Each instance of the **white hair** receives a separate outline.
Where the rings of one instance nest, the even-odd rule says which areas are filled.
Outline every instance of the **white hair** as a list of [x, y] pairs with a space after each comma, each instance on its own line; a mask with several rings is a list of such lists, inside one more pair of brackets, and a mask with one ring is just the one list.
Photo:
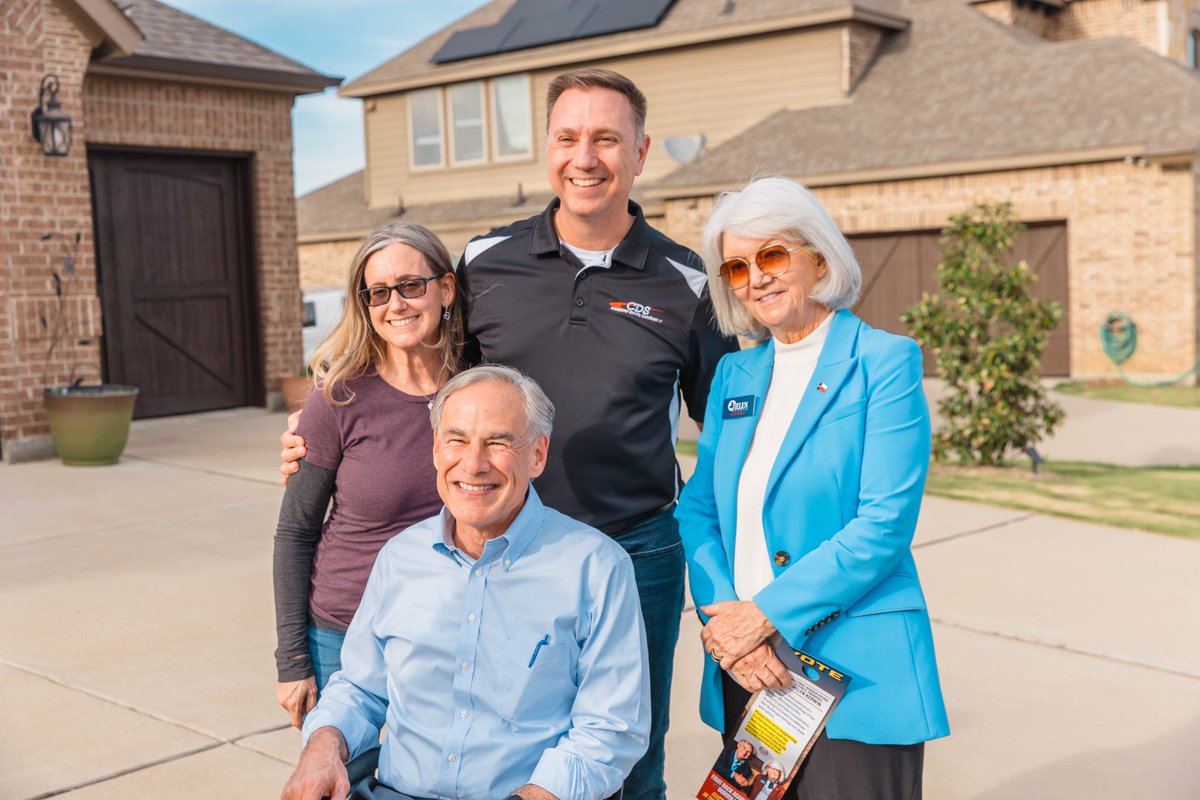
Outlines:
[[720, 194], [702, 232], [702, 251], [708, 274], [710, 291], [718, 326], [726, 335], [739, 335], [756, 340], [766, 339], [770, 333], [749, 312], [719, 276], [719, 267], [723, 260], [723, 238], [725, 234], [757, 239], [778, 238], [800, 242], [814, 258], [822, 258], [828, 266], [827, 274], [817, 282], [809, 299], [835, 311], [850, 307], [856, 300], [862, 284], [861, 269], [846, 239], [823, 206], [807, 188], [792, 180], [780, 177], [767, 177], [754, 180], [741, 189]]
[[448, 398], [458, 391], [475, 384], [485, 382], [503, 383], [512, 386], [521, 394], [529, 433], [532, 438], [551, 435], [555, 411], [554, 406], [536, 381], [514, 368], [499, 364], [484, 364], [459, 373], [448, 381], [435, 396], [430, 409], [431, 424], [435, 432], [440, 429], [443, 409]]

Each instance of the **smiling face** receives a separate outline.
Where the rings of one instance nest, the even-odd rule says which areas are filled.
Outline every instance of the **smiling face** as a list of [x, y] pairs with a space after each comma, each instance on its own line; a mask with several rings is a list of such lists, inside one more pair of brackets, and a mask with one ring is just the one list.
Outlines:
[[[445, 276], [427, 283], [425, 295], [412, 299], [402, 298], [397, 291], [392, 291], [386, 304], [367, 308], [372, 327], [387, 347], [407, 351], [436, 342], [439, 337], [439, 328], [443, 311], [453, 301], [455, 288], [453, 278]], [[365, 288], [396, 285], [407, 278], [427, 278], [434, 274], [423, 256], [416, 250], [405, 244], [395, 242], [369, 256], [363, 274]]]
[[753, 747], [748, 741], [739, 741], [736, 748], [737, 758], [741, 760], [747, 759], [753, 753]]
[[477, 558], [484, 542], [504, 533], [523, 507], [530, 480], [541, 474], [545, 466], [549, 436], [530, 438], [521, 392], [507, 383], [486, 381], [469, 385], [446, 398], [439, 428], [435, 433], [434, 450], [438, 492], [455, 521], [455, 542]]
[[549, 115], [547, 140], [549, 182], [561, 202], [560, 213], [566, 213], [566, 225], [604, 225], [628, 216], [628, 200], [635, 176], [641, 175], [649, 145], [649, 137], [639, 137], [633, 107], [625, 96], [614, 90], [603, 88], [584, 89], [570, 88], [559, 96]]
[[[766, 327], [775, 338], [784, 343], [792, 343], [798, 341], [812, 331], [829, 313], [829, 309], [808, 299], [815, 285], [829, 271], [825, 260], [816, 257], [799, 243], [778, 237], [764, 239], [743, 237], [726, 233], [722, 238], [723, 259], [741, 258], [750, 263], [750, 278], [747, 286], [732, 291], [735, 296], [756, 320]], [[791, 264], [787, 272], [774, 277], [763, 274], [755, 262], [756, 253], [771, 244], [782, 244], [789, 248], [798, 248], [790, 254]]]
[[765, 772], [769, 780], [777, 782], [782, 778], [782, 774], [779, 768], [773, 765], [766, 766]]

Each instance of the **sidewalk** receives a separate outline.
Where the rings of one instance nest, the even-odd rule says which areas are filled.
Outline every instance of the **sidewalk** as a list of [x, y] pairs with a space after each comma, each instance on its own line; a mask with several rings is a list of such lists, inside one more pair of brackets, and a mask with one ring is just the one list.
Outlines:
[[[232, 800], [277, 797], [298, 752], [298, 739], [274, 701], [271, 539], [282, 490], [277, 481], [277, 437], [284, 415], [244, 409], [136, 423], [126, 457], [114, 468], [69, 468], [52, 461], [0, 467], [0, 607], [0, 699], [7, 723], [0, 727], [0, 799], [15, 800], [60, 796], [78, 800], [162, 796]], [[953, 735], [927, 747], [925, 795], [929, 800], [1136, 797], [1151, 800], [1200, 797], [1200, 636], [1200, 544], [1188, 541], [930, 498], [926, 500], [915, 550], [932, 611]], [[716, 734], [702, 727], [696, 711], [701, 658], [695, 615], [684, 613], [668, 744], [668, 778], [671, 800], [690, 798], [719, 747]]]

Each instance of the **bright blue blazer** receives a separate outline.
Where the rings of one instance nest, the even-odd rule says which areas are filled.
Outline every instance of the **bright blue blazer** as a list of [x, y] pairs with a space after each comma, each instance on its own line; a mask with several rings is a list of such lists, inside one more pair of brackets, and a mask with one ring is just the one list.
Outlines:
[[[836, 311], [813, 376], [787, 433], [767, 483], [762, 520], [776, 579], [752, 598], [789, 643], [850, 673], [850, 687], [826, 728], [830, 737], [880, 744], [909, 744], [948, 735], [949, 727], [941, 693], [929, 618], [911, 550], [930, 457], [930, 419], [922, 384], [922, 355], [915, 341], [871, 328], [849, 311]], [[720, 362], [710, 390], [695, 472], [682, 492], [676, 514], [687, 557], [692, 595], [697, 606], [737, 599], [733, 579], [737, 486], [772, 373], [775, 346], [772, 341], [725, 357]], [[722, 689], [717, 665], [705, 656], [700, 715], [712, 728], [723, 729]], [[744, 413], [735, 401], [753, 396], [753, 410]], [[787, 564], [780, 567], [776, 553], [787, 553]]]

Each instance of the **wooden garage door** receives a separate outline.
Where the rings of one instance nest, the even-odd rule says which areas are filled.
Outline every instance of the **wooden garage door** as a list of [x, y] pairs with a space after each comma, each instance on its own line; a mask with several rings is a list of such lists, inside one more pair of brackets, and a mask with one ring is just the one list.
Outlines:
[[[866, 321], [877, 328], [907, 335], [908, 331], [900, 320], [900, 315], [919, 300], [924, 292], [935, 293], [937, 289], [935, 273], [941, 250], [936, 231], [861, 235], [848, 237], [863, 270], [863, 291], [854, 311]], [[1050, 336], [1043, 354], [1042, 374], [1050, 376], [1070, 375], [1066, 223], [1031, 224], [1017, 238], [1009, 258], [1013, 261], [1024, 259], [1039, 278], [1030, 289], [1035, 297], [1057, 301], [1062, 307], [1064, 315], [1059, 327]], [[925, 360], [926, 374], [934, 374], [933, 359], [927, 352]]]
[[137, 416], [146, 417], [210, 410], [260, 402], [258, 344], [254, 317], [246, 159], [236, 158], [132, 152], [89, 152], [95, 223], [96, 248], [104, 322], [105, 380], [129, 384], [140, 387]]

